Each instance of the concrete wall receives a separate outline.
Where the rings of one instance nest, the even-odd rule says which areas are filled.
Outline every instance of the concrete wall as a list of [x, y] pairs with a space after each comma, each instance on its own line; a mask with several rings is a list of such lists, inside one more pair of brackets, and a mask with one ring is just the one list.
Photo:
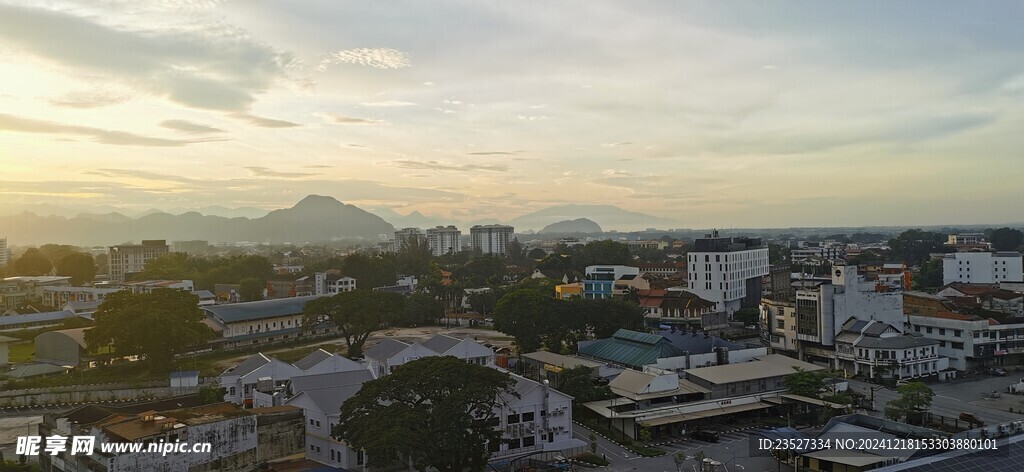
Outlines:
[[127, 400], [161, 398], [197, 392], [200, 387], [180, 388], [168, 388], [165, 381], [158, 381], [159, 386], [145, 387], [112, 384], [30, 389], [9, 390], [0, 392], [0, 407], [58, 404], [74, 404], [88, 402], [99, 402], [117, 400]]
[[263, 462], [303, 452], [305, 446], [304, 423], [303, 410], [297, 409], [293, 411], [274, 413], [262, 413], [257, 415], [257, 431], [258, 441], [257, 448], [259, 456], [258, 461]]

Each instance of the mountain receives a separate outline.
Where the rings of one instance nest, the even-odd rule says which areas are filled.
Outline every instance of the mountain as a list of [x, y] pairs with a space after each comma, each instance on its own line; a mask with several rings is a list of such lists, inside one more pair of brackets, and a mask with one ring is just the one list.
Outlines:
[[197, 212], [204, 215], [213, 216], [220, 216], [230, 218], [243, 217], [253, 219], [262, 217], [268, 214], [268, 210], [251, 207], [246, 207], [230, 208], [218, 205], [213, 205], [197, 208], [174, 208], [165, 212], [175, 214], [181, 214], [189, 212]]
[[586, 218], [600, 223], [605, 230], [612, 229], [623, 231], [643, 229], [653, 227], [669, 228], [678, 225], [675, 221], [670, 219], [622, 209], [612, 205], [582, 204], [569, 204], [550, 207], [517, 217], [510, 222], [515, 227], [517, 231], [542, 228], [552, 223], [579, 218]]
[[259, 218], [229, 218], [190, 212], [177, 215], [161, 212], [132, 219], [119, 214], [97, 215], [82, 215], [70, 218], [26, 213], [0, 218], [0, 234], [8, 235], [10, 243], [22, 245], [50, 243], [85, 245], [110, 245], [132, 240], [154, 239], [177, 240], [204, 240], [215, 242], [253, 241], [271, 243], [291, 242], [295, 243], [320, 242], [343, 239], [378, 241], [380, 234], [391, 235], [395, 228], [379, 217], [352, 205], [345, 204], [331, 197], [309, 195], [291, 208], [275, 210]]
[[597, 223], [585, 218], [577, 218], [579, 219], [562, 221], [550, 224], [541, 229], [537, 234], [556, 233], [560, 234], [575, 233], [601, 233], [602, 229]]
[[440, 225], [453, 224], [450, 222], [446, 222], [439, 218], [424, 215], [418, 211], [414, 211], [406, 215], [402, 215], [389, 208], [379, 208], [370, 212], [380, 217], [397, 228], [405, 228], [409, 227], [422, 228], [430, 228]]

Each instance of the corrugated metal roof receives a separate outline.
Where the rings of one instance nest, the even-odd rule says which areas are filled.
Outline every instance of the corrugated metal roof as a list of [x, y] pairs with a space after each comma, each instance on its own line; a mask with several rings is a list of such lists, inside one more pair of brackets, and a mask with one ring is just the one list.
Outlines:
[[525, 354], [522, 356], [545, 364], [566, 368], [572, 368], [580, 366], [585, 366], [591, 368], [598, 367], [603, 365], [597, 362], [581, 358], [563, 355], [547, 351], [538, 351]]
[[301, 359], [293, 363], [294, 366], [304, 371], [331, 357], [332, 354], [322, 349], [316, 349]]
[[408, 347], [410, 344], [391, 338], [385, 338], [370, 348], [365, 350], [364, 354], [366, 358], [380, 361], [384, 361], [392, 357]]
[[35, 313], [18, 315], [4, 316], [0, 316], [0, 327], [7, 326], [16, 325], [24, 323], [30, 323], [50, 321], [57, 321], [66, 319], [75, 316], [71, 311], [63, 310], [62, 311]]
[[283, 316], [302, 314], [305, 304], [321, 296], [305, 296], [268, 300], [210, 306], [202, 307], [206, 311], [227, 323]]
[[420, 343], [423, 346], [431, 350], [440, 354], [444, 354], [446, 353], [461, 342], [461, 340], [453, 337], [441, 334], [438, 334]]
[[[664, 337], [624, 330], [620, 330], [611, 338], [594, 341], [585, 345], [581, 343], [578, 353], [583, 356], [606, 361], [622, 365], [638, 367], [655, 363], [659, 358], [674, 357], [685, 355], [684, 351], [673, 345]], [[626, 336], [619, 336], [622, 332]], [[629, 338], [642, 340], [635, 341]]]
[[756, 358], [752, 361], [739, 363], [698, 368], [685, 370], [687, 377], [696, 377], [718, 385], [742, 381], [788, 375], [796, 372], [795, 367], [808, 371], [816, 371], [824, 369], [819, 366], [777, 354], [772, 354]]

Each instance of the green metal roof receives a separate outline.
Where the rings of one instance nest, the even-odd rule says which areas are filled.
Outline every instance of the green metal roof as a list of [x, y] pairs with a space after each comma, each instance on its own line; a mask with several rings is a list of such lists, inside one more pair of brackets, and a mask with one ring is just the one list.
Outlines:
[[581, 347], [578, 352], [579, 355], [617, 364], [639, 368], [645, 365], [653, 364], [660, 358], [675, 357], [684, 355], [685, 351], [672, 345], [667, 339], [661, 336], [620, 329], [610, 338], [598, 340]]

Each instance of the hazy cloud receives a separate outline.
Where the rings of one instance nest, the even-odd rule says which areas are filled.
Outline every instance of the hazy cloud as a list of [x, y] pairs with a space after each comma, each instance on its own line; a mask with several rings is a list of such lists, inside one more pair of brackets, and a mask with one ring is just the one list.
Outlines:
[[182, 140], [151, 137], [122, 131], [108, 130], [90, 127], [64, 124], [48, 121], [31, 119], [0, 113], [0, 130], [33, 133], [86, 136], [91, 138], [98, 143], [114, 145], [165, 147], [183, 146], [187, 144], [209, 141], [210, 140]]
[[49, 101], [52, 105], [64, 107], [87, 109], [113, 105], [125, 102], [131, 98], [126, 94], [102, 90], [92, 90], [90, 91], [81, 91], [71, 92], [60, 97], [51, 98]]
[[317, 174], [313, 173], [291, 172], [284, 172], [274, 171], [266, 167], [248, 166], [250, 167], [244, 167], [255, 175], [265, 177], [290, 178], [299, 178], [311, 176]]
[[388, 101], [370, 102], [365, 102], [359, 104], [367, 107], [401, 107], [414, 106], [418, 104], [411, 102], [406, 101], [386, 100]]
[[504, 165], [468, 164], [463, 165], [432, 160], [425, 161], [405, 159], [407, 160], [395, 160], [391, 164], [401, 168], [446, 171], [474, 171], [476, 170], [494, 172], [504, 172], [508, 170], [508, 167]]
[[330, 123], [342, 125], [379, 125], [388, 124], [385, 120], [380, 120], [361, 118], [352, 117], [341, 115], [334, 113], [324, 113], [319, 115]]
[[192, 122], [185, 120], [172, 119], [174, 120], [166, 120], [160, 123], [160, 126], [166, 128], [192, 134], [219, 133], [225, 132], [225, 130], [211, 126]]
[[130, 30], [114, 28], [100, 23], [98, 18], [84, 18], [64, 11], [0, 4], [0, 38], [9, 47], [91, 74], [98, 74], [189, 107], [234, 111], [246, 110], [255, 100], [254, 96], [266, 90], [274, 81], [283, 77], [285, 68], [293, 59], [234, 31], [207, 29]]
[[244, 120], [258, 127], [273, 128], [288, 128], [301, 126], [300, 124], [283, 120], [266, 118], [244, 113], [233, 113], [231, 116], [238, 119]]
[[367, 66], [382, 69], [398, 69], [412, 66], [408, 54], [397, 49], [385, 48], [357, 48], [338, 51], [329, 55], [329, 57], [322, 60], [319, 67], [320, 70], [326, 70], [328, 65], [337, 64], [350, 64]]
[[510, 155], [514, 154], [510, 152], [498, 151], [485, 151], [481, 152], [473, 152], [467, 153], [470, 155]]
[[536, 121], [547, 120], [551, 118], [549, 116], [541, 115], [518, 115], [517, 117], [519, 120]]
[[171, 174], [164, 174], [148, 171], [124, 169], [101, 168], [85, 172], [85, 174], [96, 175], [108, 177], [130, 177], [153, 181], [170, 182], [175, 182], [187, 184], [195, 184], [202, 181]]
[[625, 146], [633, 144], [632, 142], [615, 142], [613, 143], [602, 143], [601, 146], [611, 148]]

